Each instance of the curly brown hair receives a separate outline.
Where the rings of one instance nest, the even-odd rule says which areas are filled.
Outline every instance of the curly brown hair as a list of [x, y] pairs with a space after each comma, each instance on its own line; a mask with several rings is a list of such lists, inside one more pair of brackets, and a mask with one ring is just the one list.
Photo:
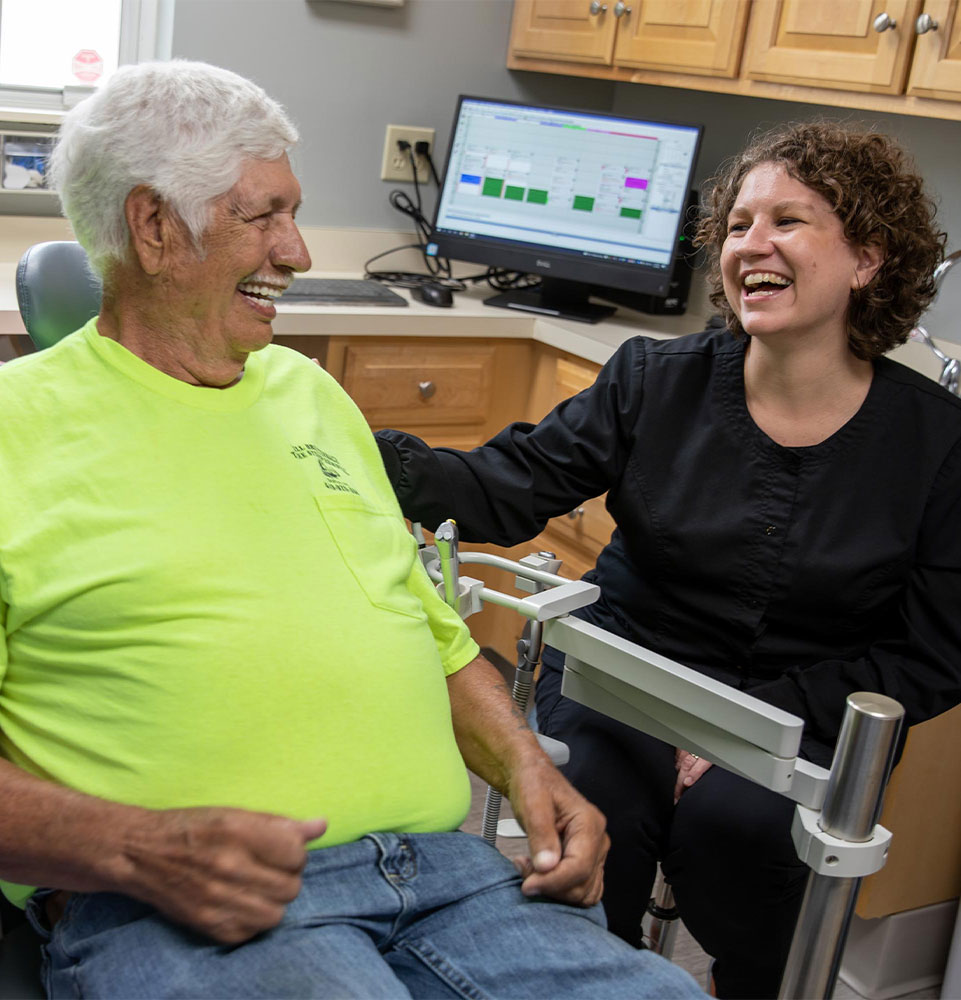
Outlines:
[[884, 260], [872, 281], [852, 293], [847, 318], [849, 347], [858, 358], [872, 360], [903, 343], [935, 295], [933, 272], [943, 258], [947, 235], [935, 226], [935, 206], [907, 153], [889, 136], [832, 122], [817, 121], [782, 125], [756, 137], [745, 150], [724, 165], [709, 182], [696, 239], [707, 251], [710, 298], [737, 337], [745, 333], [725, 296], [720, 271], [720, 253], [728, 232], [728, 219], [746, 174], [762, 163], [780, 163], [792, 177], [824, 196], [840, 219], [846, 239], [856, 246], [879, 246]]

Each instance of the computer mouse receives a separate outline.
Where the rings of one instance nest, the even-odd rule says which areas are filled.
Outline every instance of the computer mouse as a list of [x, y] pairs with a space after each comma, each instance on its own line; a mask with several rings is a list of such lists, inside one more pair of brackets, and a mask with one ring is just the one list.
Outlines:
[[428, 305], [438, 307], [451, 307], [453, 303], [453, 294], [451, 289], [441, 284], [430, 282], [414, 286], [411, 290], [413, 297]]

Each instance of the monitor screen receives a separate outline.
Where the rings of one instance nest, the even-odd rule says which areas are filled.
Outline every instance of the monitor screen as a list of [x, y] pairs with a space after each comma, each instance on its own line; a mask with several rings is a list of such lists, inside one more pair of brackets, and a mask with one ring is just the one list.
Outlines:
[[[652, 121], [464, 96], [459, 99], [433, 231], [434, 251], [442, 256], [543, 276], [548, 298], [574, 300], [585, 297], [584, 287], [599, 286], [661, 296], [667, 295], [702, 132], [701, 126]], [[534, 311], [557, 312], [548, 304], [527, 296]], [[516, 308], [527, 306], [498, 302]]]

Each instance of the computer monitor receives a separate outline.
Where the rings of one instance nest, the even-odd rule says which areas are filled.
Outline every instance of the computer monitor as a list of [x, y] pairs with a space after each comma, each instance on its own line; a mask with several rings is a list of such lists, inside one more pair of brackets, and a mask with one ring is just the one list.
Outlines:
[[465, 96], [459, 97], [428, 253], [542, 276], [538, 291], [513, 290], [486, 301], [491, 304], [595, 322], [615, 309], [587, 301], [589, 295], [605, 288], [663, 297], [668, 295], [703, 127]]

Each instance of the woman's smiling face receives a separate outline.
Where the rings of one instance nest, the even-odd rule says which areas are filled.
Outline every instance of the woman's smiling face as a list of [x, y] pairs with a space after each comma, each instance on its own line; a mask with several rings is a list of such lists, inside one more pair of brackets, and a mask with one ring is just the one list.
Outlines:
[[754, 337], [787, 333], [847, 336], [846, 320], [851, 292], [870, 281], [881, 261], [876, 251], [851, 245], [845, 238], [841, 221], [823, 196], [789, 175], [783, 165], [768, 162], [758, 165], [745, 176], [728, 219], [728, 232], [721, 251], [721, 271], [725, 294], [746, 333]]

